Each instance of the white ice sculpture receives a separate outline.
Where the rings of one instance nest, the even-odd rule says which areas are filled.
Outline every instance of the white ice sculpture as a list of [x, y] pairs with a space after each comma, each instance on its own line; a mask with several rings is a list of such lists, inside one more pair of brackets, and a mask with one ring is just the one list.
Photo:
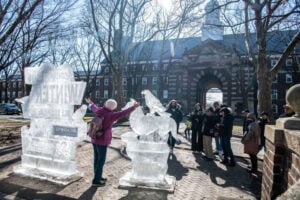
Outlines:
[[[132, 162], [132, 170], [123, 176], [119, 181], [119, 185], [122, 187], [143, 187], [173, 191], [175, 186], [175, 177], [167, 175], [168, 166], [167, 162], [169, 154], [169, 149], [167, 142], [170, 131], [176, 139], [176, 123], [170, 116], [170, 114], [165, 112], [165, 109], [156, 97], [155, 98], [150, 91], [146, 90], [141, 93], [144, 94], [146, 106], [150, 108], [150, 113], [144, 114], [142, 107], [138, 107], [129, 117], [130, 125], [133, 131], [132, 132], [128, 132], [122, 135], [122, 139], [126, 144], [126, 151]], [[126, 107], [130, 106], [135, 100], [131, 100]]]
[[39, 67], [29, 67], [25, 68], [25, 83], [32, 85], [30, 95], [16, 100], [22, 104], [23, 118], [30, 118], [30, 127], [24, 126], [21, 129], [22, 145], [22, 160], [21, 165], [14, 168], [14, 172], [34, 177], [45, 179], [59, 183], [66, 184], [74, 177], [78, 175], [76, 167], [76, 143], [86, 138], [87, 125], [83, 119], [87, 108], [86, 104], [82, 106], [74, 112], [74, 105], [81, 105], [86, 85], [86, 82], [76, 82], [74, 78], [74, 74], [72, 69], [69, 65], [55, 66], [45, 64]]

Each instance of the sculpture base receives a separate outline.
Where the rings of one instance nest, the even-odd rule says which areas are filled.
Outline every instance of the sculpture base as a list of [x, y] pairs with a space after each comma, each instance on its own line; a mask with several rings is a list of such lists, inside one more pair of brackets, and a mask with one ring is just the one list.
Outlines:
[[127, 172], [119, 181], [119, 188], [133, 188], [131, 187], [142, 188], [158, 190], [162, 190], [170, 192], [174, 192], [176, 180], [177, 179], [173, 176], [166, 175], [164, 181], [151, 180], [147, 179], [136, 179], [132, 178], [132, 174], [131, 172]]
[[35, 168], [28, 167], [20, 165], [21, 166], [17, 166], [13, 169], [16, 174], [18, 174], [35, 178], [46, 180], [56, 183], [64, 185], [67, 185], [80, 179], [83, 177], [83, 174], [79, 174], [78, 172], [73, 174], [64, 174], [52, 172]]

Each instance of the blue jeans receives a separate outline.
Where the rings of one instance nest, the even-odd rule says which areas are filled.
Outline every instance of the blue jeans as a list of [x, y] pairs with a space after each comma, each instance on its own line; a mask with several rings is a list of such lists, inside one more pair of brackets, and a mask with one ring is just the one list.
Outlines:
[[107, 146], [97, 145], [98, 144], [93, 144], [94, 154], [94, 174], [93, 183], [97, 183], [101, 181], [103, 171], [103, 167], [105, 163], [107, 150]]
[[222, 147], [221, 138], [220, 136], [216, 136], [215, 138], [216, 146], [216, 150], [218, 151], [222, 151]]

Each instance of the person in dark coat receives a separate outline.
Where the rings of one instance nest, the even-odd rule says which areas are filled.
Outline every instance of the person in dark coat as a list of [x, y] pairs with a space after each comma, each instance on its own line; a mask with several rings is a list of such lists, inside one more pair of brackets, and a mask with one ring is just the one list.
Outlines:
[[217, 118], [216, 117], [214, 114], [214, 111], [212, 107], [208, 108], [210, 109], [207, 109], [204, 115], [202, 131], [203, 137], [203, 150], [205, 154], [205, 155], [204, 159], [208, 161], [212, 161], [214, 158], [212, 147], [212, 137], [214, 137], [214, 131]]
[[287, 104], [283, 106], [284, 110], [284, 114], [283, 112], [279, 117], [280, 118], [293, 117], [291, 116], [295, 115], [295, 113], [291, 106]]
[[192, 132], [191, 143], [191, 147], [192, 151], [196, 151], [199, 152], [203, 151], [203, 137], [201, 131], [202, 131], [202, 127], [203, 117], [202, 108], [200, 103], [196, 103], [195, 106], [195, 110], [190, 114], [191, 118], [192, 125], [191, 128]]
[[[222, 147], [221, 140], [220, 136], [216, 135], [215, 138], [216, 148], [214, 152], [214, 154], [219, 155], [221, 158], [223, 155], [223, 151]], [[218, 101], [215, 101], [213, 104], [215, 119], [216, 117], [216, 124], [221, 122], [220, 109], [221, 109], [220, 105]]]
[[181, 122], [183, 118], [183, 114], [181, 110], [181, 106], [178, 104], [176, 100], [171, 100], [168, 105], [167, 108], [166, 112], [170, 113], [171, 115], [171, 119], [172, 117], [175, 121], [177, 125], [177, 134], [179, 130], [180, 121]]
[[269, 122], [268, 114], [267, 112], [263, 112], [260, 114], [260, 118], [258, 119], [258, 123], [260, 127], [260, 141], [259, 150], [263, 148], [264, 146], [265, 148], [265, 139], [264, 135], [265, 129], [265, 125], [269, 124], [270, 120]]
[[[179, 129], [180, 122], [182, 121], [183, 117], [183, 113], [182, 113], [180, 105], [178, 104], [176, 100], [171, 100], [167, 106], [167, 108], [166, 112], [170, 113], [171, 115], [170, 117], [175, 121], [177, 126], [177, 130], [176, 134], [178, 133]], [[177, 140], [173, 137], [171, 132], [169, 133], [168, 144], [170, 148], [170, 153], [173, 154], [173, 149], [175, 145], [176, 141]]]
[[247, 130], [248, 125], [247, 122], [247, 115], [251, 112], [247, 109], [243, 111], [242, 110], [243, 118], [243, 135]]
[[[223, 148], [224, 158], [221, 162], [222, 164], [226, 164], [228, 166], [235, 166], [235, 160], [231, 146], [231, 141], [233, 125], [234, 118], [230, 111], [227, 107], [225, 107], [220, 110], [221, 117], [222, 115], [222, 120], [221, 124], [218, 124], [219, 132], [221, 139], [222, 146]], [[228, 156], [231, 159], [229, 160], [228, 161]]]

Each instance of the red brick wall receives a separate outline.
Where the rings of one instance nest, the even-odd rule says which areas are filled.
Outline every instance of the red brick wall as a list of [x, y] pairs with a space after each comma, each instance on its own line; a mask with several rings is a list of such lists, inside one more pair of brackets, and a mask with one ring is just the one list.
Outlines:
[[289, 130], [281, 128], [277, 126], [270, 125], [266, 127], [265, 134], [266, 140], [265, 153], [264, 158], [263, 171], [261, 199], [265, 200], [274, 199], [284, 192], [298, 181], [300, 177], [300, 137], [299, 130]]

